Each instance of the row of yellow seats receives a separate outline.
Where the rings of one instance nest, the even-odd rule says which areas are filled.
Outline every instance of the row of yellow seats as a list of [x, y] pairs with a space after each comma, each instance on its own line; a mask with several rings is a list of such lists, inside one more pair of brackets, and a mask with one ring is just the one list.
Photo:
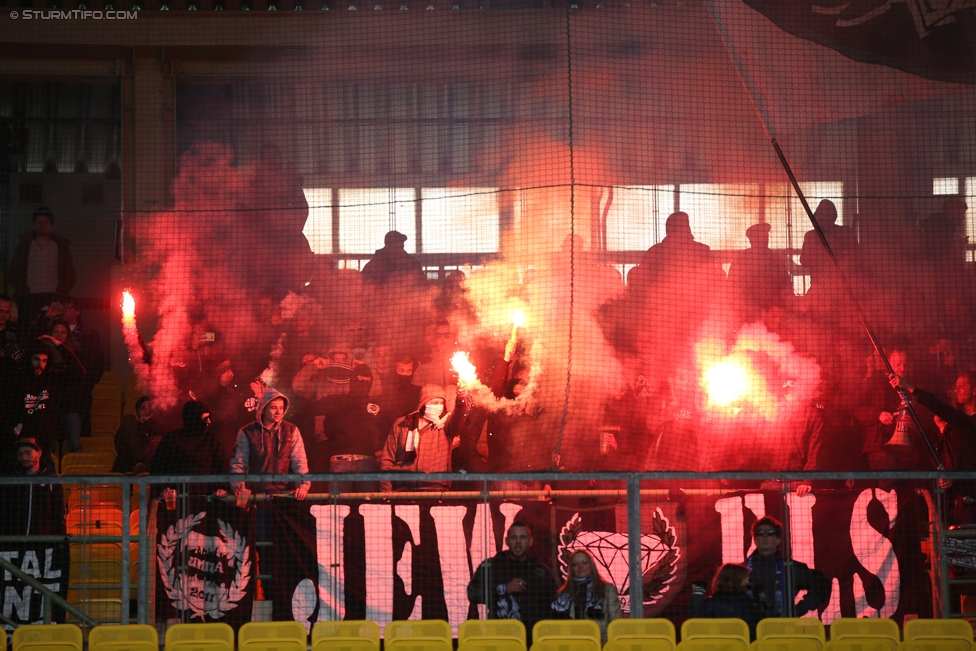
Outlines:
[[697, 651], [804, 651], [933, 651], [940, 649], [947, 651], [970, 651], [973, 647], [973, 630], [968, 622], [956, 619], [919, 619], [906, 621], [904, 629], [905, 640], [901, 642], [901, 633], [896, 622], [890, 619], [873, 619], [841, 618], [833, 622], [830, 627], [831, 641], [826, 643], [825, 629], [820, 621], [812, 618], [784, 619], [773, 618], [762, 620], [757, 627], [757, 640], [750, 645], [748, 626], [740, 619], [694, 619], [686, 621], [682, 627], [682, 643], [676, 647], [681, 650]]
[[[897, 641], [901, 634], [894, 620], [840, 618], [831, 625], [831, 642], [825, 642], [824, 626], [816, 619], [767, 619], [759, 623], [756, 640], [750, 646], [748, 626], [740, 619], [690, 619], [682, 625], [682, 642], [676, 646], [674, 626], [666, 619], [623, 619], [610, 623], [605, 651], [744, 651], [919, 651], [973, 651], [973, 629], [963, 620], [911, 620], [905, 624], [905, 641]], [[593, 621], [545, 620], [533, 627], [533, 651], [600, 651], [600, 630]], [[459, 630], [459, 651], [519, 651], [525, 649], [525, 630], [521, 623], [513, 620], [468, 620]], [[441, 620], [392, 621], [384, 631], [388, 651], [451, 651], [451, 625]], [[379, 626], [369, 621], [318, 622], [312, 629], [312, 651], [379, 651]], [[236, 636], [240, 651], [306, 651], [306, 628], [297, 622], [246, 623]], [[207, 624], [176, 624], [167, 630], [165, 644], [166, 651], [189, 651], [204, 643], [212, 651], [234, 651], [234, 630], [224, 623]], [[14, 632], [14, 650], [83, 651], [81, 630], [72, 624], [23, 626]], [[89, 636], [89, 651], [159, 651], [155, 628], [143, 625], [97, 626]]]

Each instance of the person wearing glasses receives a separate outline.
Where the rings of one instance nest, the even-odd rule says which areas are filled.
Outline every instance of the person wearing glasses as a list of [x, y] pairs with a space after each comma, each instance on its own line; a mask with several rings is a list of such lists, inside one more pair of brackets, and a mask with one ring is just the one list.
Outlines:
[[[829, 596], [829, 581], [823, 573], [798, 561], [785, 559], [780, 551], [783, 529], [780, 521], [765, 515], [755, 522], [752, 529], [756, 550], [747, 560], [746, 565], [749, 571], [749, 583], [753, 588], [753, 595], [759, 606], [761, 617], [801, 617], [808, 612], [815, 611]], [[800, 602], [795, 605], [793, 614], [789, 612], [788, 603], [793, 603], [801, 590], [806, 590], [806, 594]]]

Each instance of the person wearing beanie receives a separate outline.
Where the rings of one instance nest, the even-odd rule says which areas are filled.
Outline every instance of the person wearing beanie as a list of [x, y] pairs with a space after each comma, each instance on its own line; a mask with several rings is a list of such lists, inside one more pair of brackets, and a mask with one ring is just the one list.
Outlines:
[[[168, 433], [161, 440], [152, 459], [150, 471], [153, 475], [219, 474], [224, 470], [219, 467], [219, 460], [217, 440], [209, 431], [211, 411], [202, 402], [191, 400], [184, 404], [182, 410], [183, 427]], [[203, 494], [211, 492], [210, 486], [195, 488], [195, 492]], [[169, 490], [172, 486], [157, 486], [157, 488]]]
[[[448, 416], [446, 412], [446, 394], [443, 388], [437, 385], [426, 385], [421, 388], [419, 404], [416, 410], [395, 421], [382, 451], [379, 464], [381, 471], [398, 471], [424, 473], [451, 472], [451, 451], [460, 442], [456, 437], [449, 439], [444, 427], [444, 422]], [[450, 489], [450, 482], [438, 481], [427, 481], [394, 487], [389, 481], [380, 483], [383, 490], [390, 491], [394, 489], [441, 491]]]
[[137, 473], [144, 472], [151, 466], [153, 457], [162, 439], [162, 433], [156, 430], [152, 402], [150, 396], [141, 396], [137, 401], [135, 407], [136, 414], [125, 414], [115, 436], [117, 456], [112, 469], [112, 473]]

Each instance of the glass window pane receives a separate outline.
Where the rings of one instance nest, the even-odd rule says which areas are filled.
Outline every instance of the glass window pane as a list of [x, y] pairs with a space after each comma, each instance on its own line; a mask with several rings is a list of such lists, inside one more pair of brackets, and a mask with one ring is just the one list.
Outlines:
[[680, 186], [680, 209], [689, 215], [691, 228], [696, 240], [705, 244], [716, 250], [744, 249], [749, 247], [745, 232], [749, 226], [759, 221], [759, 184], [689, 184]]
[[[791, 184], [787, 182], [775, 184], [766, 184], [765, 213], [767, 222], [771, 224], [770, 247], [775, 249], [798, 248], [802, 246], [804, 234], [812, 230], [812, 226], [804, 209]], [[800, 182], [800, 187], [811, 208], [815, 211], [821, 200], [829, 200], [833, 202], [838, 212], [838, 223], [843, 225], [843, 182]]]
[[933, 195], [959, 195], [959, 179], [956, 177], [946, 177], [944, 178], [933, 178]]
[[614, 188], [613, 200], [606, 218], [607, 240], [607, 249], [611, 251], [625, 251], [644, 250], [661, 241], [665, 234], [664, 226], [667, 218], [674, 210], [674, 185], [663, 186], [623, 186]]
[[303, 232], [314, 254], [332, 254], [332, 209], [331, 202], [332, 190], [328, 188], [304, 188], [303, 191], [309, 207], [308, 217], [303, 229]]
[[387, 232], [395, 230], [406, 235], [405, 250], [411, 254], [416, 252], [414, 188], [370, 188], [366, 189], [339, 189], [340, 253], [370, 254], [383, 247], [384, 237]]
[[970, 243], [976, 243], [976, 177], [969, 177], [965, 179], [965, 199], [967, 204], [966, 221], [966, 234]]
[[423, 223], [423, 252], [428, 253], [489, 253], [497, 251], [499, 246], [499, 213], [497, 188], [424, 188], [421, 192]]

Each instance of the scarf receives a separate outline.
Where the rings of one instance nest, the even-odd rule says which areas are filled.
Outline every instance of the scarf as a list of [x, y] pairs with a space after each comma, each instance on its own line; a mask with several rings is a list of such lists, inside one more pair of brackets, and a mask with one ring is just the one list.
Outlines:
[[[576, 600], [572, 600], [568, 590], [561, 591], [551, 605], [553, 612], [568, 614], [572, 606], [575, 619], [603, 619], [603, 599], [592, 592], [592, 577], [574, 577], [573, 581], [577, 588]], [[585, 590], [581, 590], [582, 586], [585, 586]]]

